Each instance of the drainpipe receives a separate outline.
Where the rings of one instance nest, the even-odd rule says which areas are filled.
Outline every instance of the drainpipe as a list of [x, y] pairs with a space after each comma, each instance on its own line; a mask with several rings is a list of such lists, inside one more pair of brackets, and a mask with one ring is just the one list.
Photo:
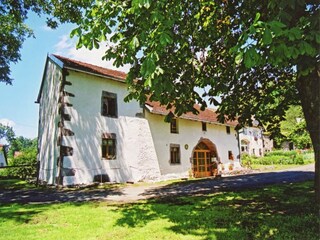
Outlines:
[[238, 150], [239, 156], [238, 154], [239, 158], [239, 162], [241, 166], [242, 165], [241, 160], [241, 153], [240, 138], [240, 133], [243, 133], [239, 131], [241, 130], [237, 130], [237, 136], [238, 146]]

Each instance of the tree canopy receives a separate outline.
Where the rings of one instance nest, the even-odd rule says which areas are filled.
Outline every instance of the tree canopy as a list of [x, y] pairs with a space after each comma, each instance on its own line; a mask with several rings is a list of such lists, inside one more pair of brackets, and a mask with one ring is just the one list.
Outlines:
[[15, 138], [15, 134], [12, 127], [5, 125], [4, 125], [0, 123], [0, 140], [3, 139], [5, 139], [9, 145]]
[[[310, 62], [299, 68], [298, 75], [307, 75], [316, 68], [315, 62], [318, 58], [317, 51], [320, 42], [318, 13], [319, 7], [316, 1], [229, 1], [225, 0], [215, 1], [161, 1], [135, 0], [131, 1], [97, 1], [87, 10], [80, 26], [71, 33], [79, 37], [78, 47], [85, 46], [89, 48], [99, 47], [99, 42], [107, 41], [109, 46], [104, 58], [115, 60], [116, 66], [131, 64], [131, 68], [127, 79], [131, 92], [127, 99], [137, 98], [143, 103], [149, 95], [151, 100], [156, 100], [169, 107], [175, 105], [175, 114], [180, 115], [187, 111], [194, 111], [194, 102], [206, 107], [205, 96], [212, 102], [219, 106], [220, 120], [223, 121], [226, 115], [230, 120], [240, 116], [238, 120], [242, 123], [250, 121], [253, 114], [261, 121], [278, 122], [282, 120], [288, 105], [299, 102], [296, 85], [297, 65], [302, 56], [310, 58]], [[196, 91], [196, 87], [209, 89], [202, 96]], [[221, 102], [216, 101], [215, 96], [221, 96]]]
[[39, 15], [43, 14], [47, 14], [47, 25], [53, 28], [56, 28], [60, 22], [77, 22], [81, 17], [81, 12], [84, 7], [92, 1], [88, 0], [89, 1], [81, 0], [40, 0], [2, 0], [0, 3], [0, 54], [0, 82], [3, 82], [7, 84], [12, 84], [12, 81], [10, 68], [10, 64], [18, 62], [21, 59], [20, 50], [24, 41], [30, 37], [35, 37], [32, 30], [25, 23], [28, 17], [28, 12], [33, 12]]
[[309, 148], [312, 146], [310, 137], [306, 129], [306, 122], [304, 118], [301, 106], [297, 105], [293, 105], [286, 111], [285, 118], [280, 124], [280, 128], [282, 137], [281, 136], [276, 139], [276, 140], [293, 142], [296, 148], [301, 149]]

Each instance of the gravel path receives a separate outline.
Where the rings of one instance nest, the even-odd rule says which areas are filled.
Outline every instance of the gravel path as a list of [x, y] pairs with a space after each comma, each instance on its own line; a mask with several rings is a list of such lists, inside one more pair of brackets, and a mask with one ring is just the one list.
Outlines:
[[59, 190], [47, 189], [43, 190], [39, 189], [31, 190], [0, 190], [0, 204], [7, 203], [47, 203], [70, 202], [76, 202], [96, 200], [105, 201], [128, 202], [132, 202], [145, 199], [167, 197], [207, 194], [222, 191], [237, 191], [246, 189], [259, 188], [273, 184], [285, 184], [309, 180], [313, 180], [314, 176], [314, 165], [312, 164], [297, 168], [280, 171], [269, 172], [232, 176], [226, 176], [219, 179], [214, 179], [210, 178], [184, 182], [167, 184], [163, 183], [158, 183], [142, 185], [127, 185], [123, 187], [108, 190], [104, 189], [84, 190]]

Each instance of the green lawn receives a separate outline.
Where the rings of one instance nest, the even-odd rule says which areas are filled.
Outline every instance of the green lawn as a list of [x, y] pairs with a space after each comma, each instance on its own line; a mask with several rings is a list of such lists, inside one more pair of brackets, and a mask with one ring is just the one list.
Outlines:
[[26, 180], [16, 179], [4, 179], [0, 178], [0, 190], [4, 190], [21, 189], [29, 189], [36, 188], [35, 184], [30, 184], [25, 181]]
[[256, 164], [252, 164], [251, 167], [254, 170], [258, 170], [264, 172], [274, 171], [281, 170], [285, 170], [287, 169], [300, 167], [302, 166], [297, 164], [283, 165], [279, 164], [269, 165]]
[[161, 200], [145, 201], [132, 204], [112, 204], [105, 202], [70, 203], [56, 204], [32, 204], [26, 205], [16, 204], [0, 205], [0, 239], [8, 240], [51, 239], [87, 239], [138, 239], [219, 239], [238, 239], [319, 239], [319, 228], [320, 224], [319, 209], [314, 202], [313, 182], [306, 182], [297, 184], [274, 186], [267, 187], [261, 190], [220, 193], [203, 196], [184, 197]]

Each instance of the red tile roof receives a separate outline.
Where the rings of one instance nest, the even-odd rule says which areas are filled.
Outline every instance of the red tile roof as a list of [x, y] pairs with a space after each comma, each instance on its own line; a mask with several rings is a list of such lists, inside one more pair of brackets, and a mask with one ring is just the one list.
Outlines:
[[[208, 108], [203, 111], [200, 110], [200, 106], [195, 104], [195, 108], [200, 112], [196, 115], [192, 113], [190, 112], [189, 112], [180, 116], [179, 118], [187, 119], [197, 121], [213, 123], [221, 124], [218, 120], [218, 115], [214, 109], [212, 109]], [[166, 115], [168, 114], [170, 110], [166, 110], [166, 106], [161, 106], [159, 102], [154, 102], [148, 101], [147, 100], [146, 105], [150, 107], [148, 108], [151, 113], [155, 114]], [[236, 126], [239, 123], [236, 121], [227, 121], [224, 125]]]
[[74, 69], [104, 76], [109, 77], [115, 78], [124, 82], [126, 78], [127, 74], [123, 72], [115, 70], [113, 70], [105, 68], [90, 64], [75, 60], [67, 58], [57, 55], [53, 54], [53, 56], [62, 61], [66, 68], [70, 68]]

